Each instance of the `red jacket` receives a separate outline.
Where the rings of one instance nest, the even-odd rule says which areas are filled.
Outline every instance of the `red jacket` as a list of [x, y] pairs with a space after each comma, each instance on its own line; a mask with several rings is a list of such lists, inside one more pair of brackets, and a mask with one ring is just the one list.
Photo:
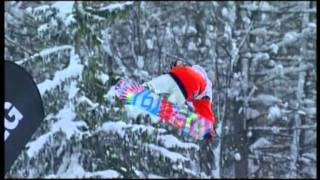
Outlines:
[[179, 66], [171, 69], [170, 73], [169, 73], [177, 83], [184, 95], [186, 99], [186, 100], [191, 101], [196, 112], [200, 115], [204, 117], [208, 120], [213, 124], [214, 124], [215, 120], [213, 112], [211, 107], [211, 103], [209, 99], [196, 99], [194, 98], [197, 94], [202, 93], [205, 89], [207, 84], [205, 79], [202, 75], [195, 71], [189, 66]]
[[197, 113], [204, 117], [208, 120], [213, 124], [215, 123], [215, 119], [214, 114], [211, 107], [213, 107], [210, 105], [212, 105], [209, 99], [202, 99], [200, 100], [192, 100], [193, 107], [195, 108], [196, 113]]
[[206, 81], [202, 76], [201, 74], [200, 74], [191, 68], [193, 67], [187, 66], [180, 66], [172, 68], [169, 74], [174, 78], [184, 95], [187, 101], [188, 100], [193, 100], [195, 96], [204, 91], [206, 87]]

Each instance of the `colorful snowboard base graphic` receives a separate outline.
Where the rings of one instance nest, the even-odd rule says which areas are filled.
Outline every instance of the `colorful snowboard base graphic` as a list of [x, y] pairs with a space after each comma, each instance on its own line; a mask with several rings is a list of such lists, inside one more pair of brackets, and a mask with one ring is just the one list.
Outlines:
[[188, 134], [195, 139], [203, 139], [206, 134], [213, 130], [212, 124], [207, 120], [186, 107], [179, 107], [173, 103], [143, 87], [143, 86], [134, 81], [121, 79], [115, 86], [116, 96], [120, 99], [122, 103], [132, 105], [145, 111], [149, 114], [157, 117], [164, 123], [170, 124], [176, 128], [181, 129], [184, 133]]

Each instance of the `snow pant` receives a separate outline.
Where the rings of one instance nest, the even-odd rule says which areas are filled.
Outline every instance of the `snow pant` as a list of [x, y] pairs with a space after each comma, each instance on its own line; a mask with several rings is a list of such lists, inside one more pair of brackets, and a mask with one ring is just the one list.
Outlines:
[[164, 74], [155, 78], [148, 82], [144, 83], [147, 86], [157, 94], [166, 93], [170, 94], [169, 95], [168, 100], [178, 105], [178, 106], [182, 106], [186, 101], [186, 100], [183, 94], [178, 85], [172, 77], [168, 74]]

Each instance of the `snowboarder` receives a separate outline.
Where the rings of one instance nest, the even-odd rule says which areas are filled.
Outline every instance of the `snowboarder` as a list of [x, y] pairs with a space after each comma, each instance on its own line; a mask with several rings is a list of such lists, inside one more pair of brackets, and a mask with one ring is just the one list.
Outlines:
[[[208, 77], [206, 72], [201, 66], [197, 65], [188, 65], [179, 60], [175, 61], [171, 64], [169, 73], [159, 76], [155, 78], [148, 82], [144, 83], [144, 85], [158, 94], [162, 94], [164, 93], [169, 94], [168, 100], [180, 106], [186, 104], [194, 110], [195, 112], [204, 117], [214, 125], [215, 121], [214, 114], [212, 110], [212, 84]], [[212, 139], [214, 134], [213, 131], [204, 136], [207, 139]]]

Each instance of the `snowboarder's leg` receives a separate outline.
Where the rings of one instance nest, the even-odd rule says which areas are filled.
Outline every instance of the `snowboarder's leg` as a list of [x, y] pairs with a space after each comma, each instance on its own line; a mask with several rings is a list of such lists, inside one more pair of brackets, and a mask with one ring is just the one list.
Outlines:
[[172, 87], [170, 95], [168, 98], [168, 100], [178, 105], [179, 106], [181, 106], [185, 104], [186, 100], [183, 94], [178, 86], [175, 82], [174, 83], [173, 81], [174, 85], [172, 85]]
[[149, 89], [154, 91], [155, 93], [160, 94], [166, 93], [169, 94], [168, 100], [180, 106], [181, 106], [185, 103], [185, 99], [183, 94], [173, 78], [169, 75], [168, 74], [164, 74], [155, 78], [148, 82], [144, 83]]
[[173, 84], [170, 82], [174, 80], [167, 74], [165, 74], [157, 77], [148, 82], [144, 83], [149, 89], [153, 91], [157, 94], [167, 93], [171, 93], [171, 91]]

